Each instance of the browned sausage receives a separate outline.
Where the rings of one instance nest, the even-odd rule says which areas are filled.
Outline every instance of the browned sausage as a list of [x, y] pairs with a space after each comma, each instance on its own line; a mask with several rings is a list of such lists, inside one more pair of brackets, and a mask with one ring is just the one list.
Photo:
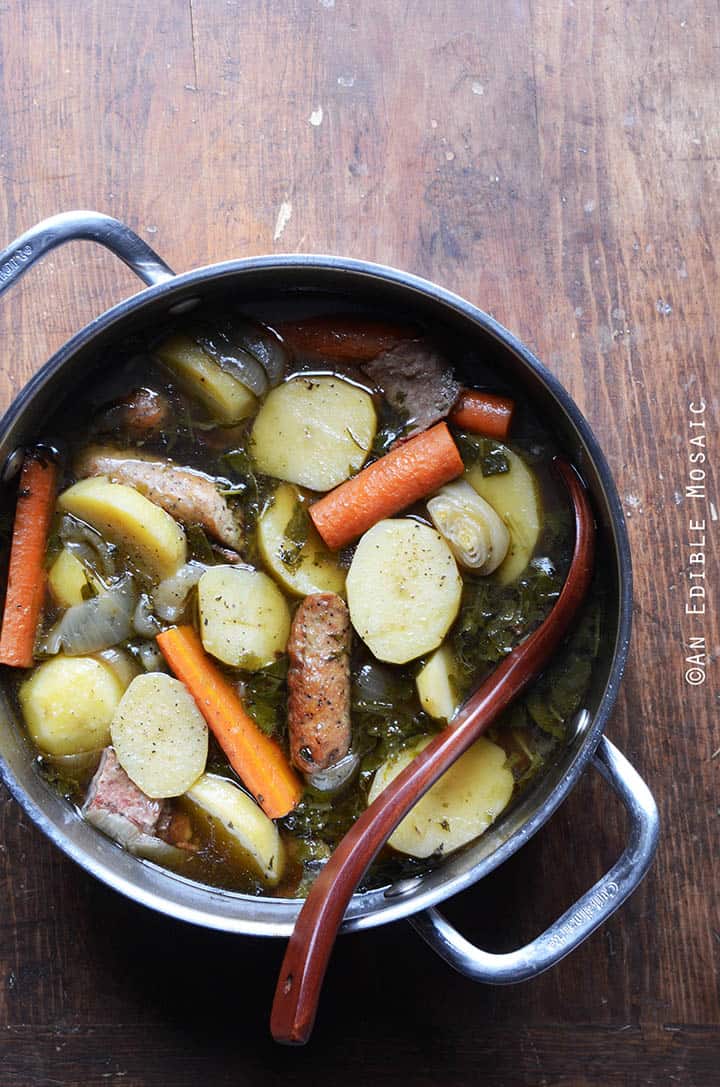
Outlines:
[[340, 597], [333, 593], [319, 593], [305, 597], [294, 615], [288, 647], [290, 666], [288, 677], [289, 697], [288, 708], [289, 732], [292, 761], [299, 770], [309, 774], [332, 766], [348, 753], [351, 739], [350, 710], [350, 622], [347, 607]]
[[163, 458], [147, 456], [137, 451], [131, 452], [110, 447], [91, 446], [84, 449], [74, 466], [78, 477], [105, 475], [112, 481], [134, 487], [177, 519], [190, 524], [199, 523], [223, 544], [236, 550], [242, 546], [243, 535], [236, 515], [218, 489], [216, 480], [202, 472], [181, 466]]

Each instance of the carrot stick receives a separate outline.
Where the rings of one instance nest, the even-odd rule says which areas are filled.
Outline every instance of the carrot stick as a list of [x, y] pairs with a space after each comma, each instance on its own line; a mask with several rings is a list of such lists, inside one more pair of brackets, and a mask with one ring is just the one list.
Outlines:
[[157, 636], [157, 643], [175, 675], [186, 685], [233, 768], [271, 820], [282, 817], [295, 807], [302, 793], [302, 788], [279, 745], [263, 733], [245, 710], [235, 690], [207, 655], [198, 635], [190, 625], [170, 629]]
[[287, 322], [279, 326], [279, 332], [292, 349], [298, 352], [346, 360], [367, 361], [390, 349], [401, 341], [416, 338], [419, 330], [411, 326], [396, 324], [349, 315], [343, 316], [336, 315], [306, 319], [295, 322]]
[[377, 522], [402, 510], [462, 473], [464, 466], [458, 449], [445, 423], [441, 422], [398, 446], [310, 506], [309, 513], [318, 531], [329, 548], [338, 549], [356, 538]]
[[47, 577], [44, 564], [49, 529], [54, 509], [58, 475], [58, 466], [54, 461], [35, 451], [26, 455], [20, 477], [13, 530], [7, 588], [0, 638], [0, 663], [16, 667], [27, 668], [32, 666], [35, 636], [44, 599]]
[[515, 407], [514, 400], [494, 394], [468, 389], [463, 389], [449, 417], [451, 423], [464, 430], [500, 440], [507, 439]]

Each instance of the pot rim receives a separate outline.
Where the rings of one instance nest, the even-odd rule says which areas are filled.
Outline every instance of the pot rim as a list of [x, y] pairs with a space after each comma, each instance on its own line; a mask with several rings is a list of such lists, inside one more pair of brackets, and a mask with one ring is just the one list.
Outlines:
[[[484, 858], [451, 877], [437, 880], [435, 885], [402, 887], [403, 880], [390, 887], [354, 894], [341, 931], [359, 930], [400, 919], [436, 904], [471, 886], [522, 847], [549, 819], [569, 793], [593, 757], [613, 707], [628, 655], [632, 617], [632, 570], [630, 549], [622, 506], [608, 463], [587, 421], [563, 385], [518, 338], [487, 313], [460, 296], [420, 276], [378, 263], [323, 254], [277, 254], [229, 260], [202, 266], [142, 290], [112, 306], [79, 330], [50, 357], [15, 397], [0, 420], [0, 443], [51, 375], [55, 374], [77, 351], [91, 343], [94, 337], [163, 296], [167, 299], [188, 294], [188, 288], [263, 270], [312, 270], [388, 283], [450, 308], [493, 337], [533, 372], [562, 408], [595, 469], [607, 503], [617, 568], [618, 608], [616, 634], [607, 679], [596, 710], [560, 781], [526, 821]], [[256, 935], [288, 936], [292, 930], [303, 900], [259, 897], [209, 888], [163, 870], [166, 876], [202, 891], [207, 908], [188, 907], [141, 887], [128, 875], [122, 875], [67, 836], [26, 793], [0, 755], [0, 773], [6, 786], [31, 819], [66, 855], [104, 883], [128, 897], [169, 916], [219, 930]], [[272, 908], [275, 915], [271, 920], [250, 919], [213, 911], [213, 906], [232, 899]], [[68, 820], [79, 818], [68, 808]], [[151, 863], [131, 858], [144, 866]]]

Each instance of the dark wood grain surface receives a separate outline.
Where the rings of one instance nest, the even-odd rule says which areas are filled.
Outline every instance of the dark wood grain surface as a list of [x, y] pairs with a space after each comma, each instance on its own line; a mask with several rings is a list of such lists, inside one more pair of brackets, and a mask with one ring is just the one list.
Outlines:
[[[465, 1084], [629, 1087], [670, 1082], [699, 1087], [720, 1082], [718, 835], [720, 824], [718, 560], [718, 323], [720, 284], [715, 251], [720, 221], [720, 14], [714, 1], [398, 0], [94, 0], [0, 0], [0, 220], [4, 242], [47, 214], [85, 205], [125, 219], [178, 270], [238, 255], [295, 251], [340, 253], [386, 262], [430, 277], [488, 310], [529, 344], [570, 389], [604, 445], [623, 499], [635, 557], [635, 631], [630, 666], [608, 733], [647, 778], [659, 801], [664, 832], [657, 863], [641, 890], [600, 932], [550, 974], [511, 990], [479, 987], [453, 974], [402, 924], [341, 940], [332, 964], [315, 1037], [303, 1052], [272, 1047], [266, 1024], [282, 944], [223, 936], [171, 922], [126, 902], [79, 871], [46, 842], [5, 793], [0, 800], [0, 1082], [8, 1087], [35, 1085], [356, 1084]], [[505, 867], [453, 903], [448, 913], [487, 947], [509, 948], [535, 935], [595, 879], [623, 848], [624, 820], [602, 784], [590, 773], [547, 827]], [[104, 252], [76, 244], [47, 258], [0, 305], [0, 399], [4, 407], [54, 349], [94, 315], [137, 288], [129, 272]], [[707, 402], [708, 502], [686, 499], [690, 402]], [[690, 519], [706, 518], [707, 615], [687, 617]], [[708, 657], [706, 683], [692, 687], [684, 678], [687, 639], [703, 636]]]

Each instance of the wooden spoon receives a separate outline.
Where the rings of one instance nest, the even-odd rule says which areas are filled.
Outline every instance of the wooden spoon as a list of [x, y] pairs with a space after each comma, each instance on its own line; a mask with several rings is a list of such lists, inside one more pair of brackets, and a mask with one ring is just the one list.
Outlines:
[[271, 1032], [276, 1041], [287, 1044], [305, 1044], [312, 1031], [322, 984], [337, 932], [355, 888], [396, 827], [415, 804], [513, 700], [543, 671], [571, 624], [587, 592], [592, 575], [595, 537], [594, 521], [585, 487], [570, 464], [556, 457], [554, 464], [569, 492], [575, 515], [575, 541], [573, 557], [563, 589], [548, 618], [527, 638], [513, 650], [473, 694], [452, 721], [378, 796], [342, 839], [311, 888], [289, 942], [279, 976], [271, 1016]]

